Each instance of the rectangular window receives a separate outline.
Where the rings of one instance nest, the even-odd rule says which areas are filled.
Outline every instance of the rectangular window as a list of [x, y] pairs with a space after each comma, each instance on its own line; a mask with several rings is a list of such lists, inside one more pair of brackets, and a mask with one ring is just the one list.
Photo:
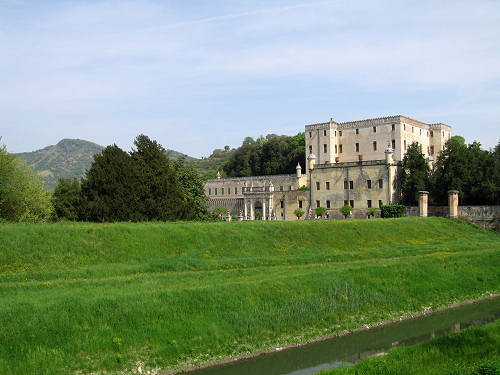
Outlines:
[[395, 149], [396, 147], [396, 142], [393, 138], [392, 143], [392, 148]]
[[373, 132], [376, 133], [377, 129], [376, 131], [376, 126], [373, 126]]
[[320, 190], [320, 182], [316, 182], [316, 186], [317, 190]]
[[298, 207], [301, 208], [302, 208], [302, 200], [299, 200], [298, 203]]
[[324, 153], [327, 153], [327, 144], [322, 145], [325, 147], [323, 147], [324, 149]]
[[354, 207], [354, 200], [350, 200], [350, 205], [353, 209]]
[[405, 152], [407, 148], [406, 144], [406, 140], [404, 140], [404, 148]]
[[406, 130], [406, 126], [407, 125], [403, 124], [403, 130]]
[[381, 179], [378, 180], [379, 188], [383, 188], [383, 180]]
[[379, 199], [379, 208], [381, 208], [383, 204], [381, 199], [380, 201]]
[[309, 153], [312, 154], [312, 145], [309, 145]]
[[344, 206], [348, 205], [348, 200], [344, 200]]
[[412, 125], [412, 133], [414, 133], [414, 127]]
[[312, 132], [309, 132], [309, 136], [311, 139], [312, 135]]
[[419, 129], [419, 133], [421, 136], [422, 132], [422, 129]]
[[323, 133], [324, 135], [325, 137], [327, 134], [326, 135], [327, 131], [325, 129]]
[[430, 134], [430, 136], [433, 137], [433, 131], [431, 129]]
[[331, 200], [327, 200], [326, 203], [326, 208], [329, 208], [327, 209], [331, 208], [330, 201]]
[[238, 191], [237, 193], [238, 189], [239, 188], [235, 187], [234, 192], [234, 194], [238, 194]]
[[377, 151], [377, 142], [375, 141], [373, 141], [373, 150], [376, 151]]
[[357, 134], [359, 134], [359, 130], [357, 127], [355, 130], [355, 134], [359, 135]]
[[349, 181], [349, 187], [352, 191], [353, 187], [353, 181]]
[[224, 195], [224, 188], [221, 188], [221, 195]]
[[208, 194], [211, 195], [211, 188], [208, 189]]
[[215, 195], [219, 194], [218, 193], [218, 188], [215, 188]]
[[371, 184], [372, 186], [371, 181], [372, 180], [367, 180], [367, 188], [370, 189], [371, 189]]
[[348, 189], [348, 181], [346, 180], [344, 180], [344, 189]]
[[430, 155], [434, 155], [434, 146], [431, 146], [430, 149]]
[[283, 191], [283, 186], [280, 186], [280, 191]]
[[280, 208], [284, 208], [284, 202], [282, 199], [280, 202]]
[[230, 195], [231, 194], [231, 190], [230, 186], [227, 190], [227, 194]]
[[289, 189], [290, 192], [292, 190], [292, 186], [290, 184]]
[[337, 131], [335, 131], [335, 136], [337, 136]]
[[340, 144], [339, 147], [339, 153], [342, 153], [342, 144]]
[[371, 200], [367, 200], [367, 207], [370, 208], [372, 207], [372, 201]]
[[356, 142], [355, 147], [356, 152], [359, 152], [359, 143], [357, 143]]
[[342, 131], [339, 131], [339, 136], [342, 136]]
[[327, 181], [325, 184], [326, 186], [326, 190], [330, 190], [330, 182]]
[[392, 124], [392, 131], [395, 131], [395, 124]]
[[316, 202], [316, 206], [317, 208], [320, 207], [320, 202], [318, 199]]
[[336, 144], [335, 146], [335, 153], [336, 155], [338, 151], [338, 147]]

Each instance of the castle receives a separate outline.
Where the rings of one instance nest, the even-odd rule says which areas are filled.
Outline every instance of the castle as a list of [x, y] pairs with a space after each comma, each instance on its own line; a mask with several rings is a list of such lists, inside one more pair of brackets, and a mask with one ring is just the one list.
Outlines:
[[314, 210], [319, 207], [325, 207], [329, 218], [341, 218], [339, 208], [345, 205], [353, 207], [353, 217], [366, 217], [369, 208], [389, 204], [398, 203], [400, 194], [398, 177], [404, 155], [409, 145], [416, 141], [422, 146], [422, 150], [430, 166], [451, 136], [451, 126], [442, 123], [428, 124], [404, 116], [398, 115], [386, 117], [338, 123], [331, 118], [329, 122], [305, 125], [306, 163], [304, 174], [301, 166], [297, 165], [295, 174], [285, 175], [220, 178], [219, 173], [216, 179], [206, 180], [205, 187], [209, 209], [223, 205], [232, 215], [241, 216], [245, 221], [260, 218], [264, 220], [290, 220], [297, 219], [293, 212], [298, 208], [305, 210], [305, 219], [315, 217]]

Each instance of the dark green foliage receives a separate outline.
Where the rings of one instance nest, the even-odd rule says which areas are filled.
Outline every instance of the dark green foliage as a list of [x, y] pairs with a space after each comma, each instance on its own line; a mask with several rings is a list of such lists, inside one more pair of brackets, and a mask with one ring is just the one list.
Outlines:
[[61, 178], [54, 190], [52, 198], [54, 206], [54, 213], [57, 219], [77, 220], [80, 217], [82, 200], [81, 197], [81, 185], [77, 179], [67, 179]]
[[102, 153], [94, 156], [94, 161], [82, 182], [82, 202], [83, 206], [82, 219], [93, 221], [136, 221], [148, 219], [144, 212], [144, 202], [141, 202], [143, 191], [138, 179], [139, 171], [130, 156], [114, 144], [105, 148]]
[[193, 220], [199, 220], [207, 218], [206, 199], [203, 189], [203, 182], [199, 173], [182, 158], [175, 160], [170, 159], [167, 152], [160, 144], [144, 135], [140, 135], [134, 141], [135, 149], [128, 154], [115, 145], [106, 147], [100, 155], [96, 155], [93, 163], [82, 183], [82, 195], [84, 206], [82, 218], [86, 220], [94, 221]]
[[300, 186], [297, 190], [302, 191], [309, 191], [309, 187], [305, 185]]
[[303, 168], [305, 165], [305, 142], [304, 133], [300, 133], [293, 137], [270, 134], [265, 137], [260, 137], [256, 141], [249, 137], [245, 138], [242, 146], [237, 149], [232, 151], [232, 154], [228, 161], [224, 164], [223, 169], [228, 177], [242, 176], [269, 175], [295, 173], [297, 164], [299, 162]]
[[413, 206], [418, 204], [418, 191], [426, 190], [428, 188], [428, 184], [430, 169], [421, 150], [421, 145], [415, 141], [414, 143], [410, 144], [403, 159], [400, 177], [401, 183], [402, 199], [402, 203], [409, 206]]
[[405, 206], [400, 204], [393, 204], [391, 205], [382, 205], [380, 209], [381, 209], [381, 217], [384, 218], [395, 218], [402, 217], [404, 214]]
[[445, 149], [440, 153], [431, 177], [430, 190], [431, 203], [438, 205], [447, 205], [448, 190], [459, 190], [460, 205], [478, 205], [485, 204], [500, 205], [500, 156], [499, 143], [493, 152], [482, 150], [478, 141], [467, 146], [462, 137], [455, 136], [446, 142]]

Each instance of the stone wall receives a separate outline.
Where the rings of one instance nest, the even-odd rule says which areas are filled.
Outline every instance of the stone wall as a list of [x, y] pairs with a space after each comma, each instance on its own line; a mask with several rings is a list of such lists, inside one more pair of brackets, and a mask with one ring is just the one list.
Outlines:
[[[462, 219], [470, 221], [482, 227], [495, 230], [500, 231], [500, 206], [458, 206], [458, 217]], [[449, 206], [428, 206], [428, 216], [443, 217], [449, 217]], [[405, 212], [405, 216], [418, 216], [418, 207], [406, 207]]]

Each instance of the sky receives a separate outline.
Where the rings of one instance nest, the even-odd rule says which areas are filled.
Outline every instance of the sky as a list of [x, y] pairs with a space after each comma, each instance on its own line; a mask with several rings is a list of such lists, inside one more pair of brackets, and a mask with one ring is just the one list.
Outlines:
[[380, 1], [290, 0], [263, 1], [259, 0], [102, 1], [86, 0], [0, 0], [0, 135], [9, 152], [32, 151], [53, 144], [64, 138], [80, 138], [103, 145], [116, 144], [128, 152], [133, 146], [133, 139], [139, 134], [146, 134], [164, 146], [197, 157], [208, 156], [214, 148], [238, 147], [246, 136], [256, 137], [270, 133], [293, 135], [303, 131], [306, 124], [328, 121], [331, 117], [340, 122], [400, 114], [429, 123], [441, 122], [451, 125], [453, 134], [463, 136], [468, 143], [477, 140], [487, 149], [500, 142], [500, 1], [475, 0], [471, 1], [384, 0]]

